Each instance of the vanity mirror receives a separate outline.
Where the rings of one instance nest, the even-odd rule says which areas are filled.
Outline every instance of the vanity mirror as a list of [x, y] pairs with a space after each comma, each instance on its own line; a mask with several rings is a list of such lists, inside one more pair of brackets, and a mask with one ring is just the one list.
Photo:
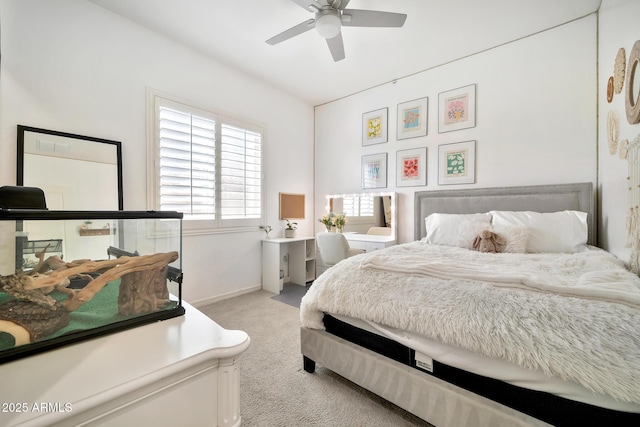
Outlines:
[[44, 191], [48, 209], [53, 210], [80, 210], [103, 211], [123, 210], [121, 142], [116, 141], [18, 125], [17, 140], [17, 186], [39, 187]]
[[[367, 234], [372, 227], [388, 229], [388, 235], [396, 240], [395, 193], [390, 192], [388, 193], [363, 193], [336, 195], [331, 195], [327, 197], [327, 213], [344, 214], [349, 219], [344, 229], [344, 233], [354, 233]], [[387, 230], [378, 230], [379, 233], [383, 233]]]

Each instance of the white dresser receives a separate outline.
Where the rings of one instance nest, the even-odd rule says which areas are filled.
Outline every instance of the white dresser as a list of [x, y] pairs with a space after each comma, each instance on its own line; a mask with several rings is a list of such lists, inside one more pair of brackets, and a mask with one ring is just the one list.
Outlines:
[[0, 389], [0, 400], [4, 405], [0, 413], [0, 426], [58, 426], [89, 425], [112, 426], [155, 425], [236, 427], [241, 424], [238, 358], [249, 347], [250, 339], [245, 332], [225, 329], [189, 304], [184, 303], [186, 315], [87, 340], [2, 364], [0, 370], [3, 385]]

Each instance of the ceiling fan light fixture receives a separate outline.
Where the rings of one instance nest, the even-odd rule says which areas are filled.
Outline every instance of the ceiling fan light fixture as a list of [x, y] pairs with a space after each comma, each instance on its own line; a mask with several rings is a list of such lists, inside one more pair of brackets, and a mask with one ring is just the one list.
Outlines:
[[326, 39], [330, 39], [336, 37], [340, 33], [341, 25], [341, 19], [339, 15], [331, 13], [327, 13], [317, 17], [315, 23], [315, 27], [320, 36]]
[[341, 32], [341, 26], [358, 27], [403, 27], [407, 14], [371, 10], [345, 9], [351, 0], [292, 0], [293, 2], [314, 14], [314, 18], [303, 22], [280, 33], [266, 41], [267, 44], [274, 45], [304, 33], [314, 28], [321, 37], [325, 39], [334, 61], [339, 61], [345, 58], [344, 44]]

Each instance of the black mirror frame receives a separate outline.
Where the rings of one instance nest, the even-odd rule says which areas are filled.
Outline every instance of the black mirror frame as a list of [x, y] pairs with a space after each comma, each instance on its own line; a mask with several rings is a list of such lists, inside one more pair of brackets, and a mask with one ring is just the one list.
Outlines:
[[17, 186], [23, 186], [24, 182], [24, 138], [25, 132], [34, 132], [62, 137], [78, 139], [94, 142], [115, 145], [117, 150], [118, 207], [118, 210], [124, 210], [123, 199], [123, 184], [122, 161], [122, 149], [121, 142], [99, 138], [38, 128], [21, 125], [17, 125], [17, 171], [16, 182]]

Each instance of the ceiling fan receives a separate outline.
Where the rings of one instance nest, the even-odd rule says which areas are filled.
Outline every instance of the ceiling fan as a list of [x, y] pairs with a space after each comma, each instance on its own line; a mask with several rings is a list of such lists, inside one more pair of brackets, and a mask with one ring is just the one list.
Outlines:
[[403, 27], [407, 14], [355, 9], [345, 9], [350, 0], [292, 0], [306, 10], [315, 14], [315, 19], [310, 19], [287, 30], [267, 40], [267, 44], [274, 45], [315, 28], [321, 37], [325, 38], [333, 58], [336, 62], [345, 58], [344, 46], [341, 31], [341, 26], [366, 27]]

